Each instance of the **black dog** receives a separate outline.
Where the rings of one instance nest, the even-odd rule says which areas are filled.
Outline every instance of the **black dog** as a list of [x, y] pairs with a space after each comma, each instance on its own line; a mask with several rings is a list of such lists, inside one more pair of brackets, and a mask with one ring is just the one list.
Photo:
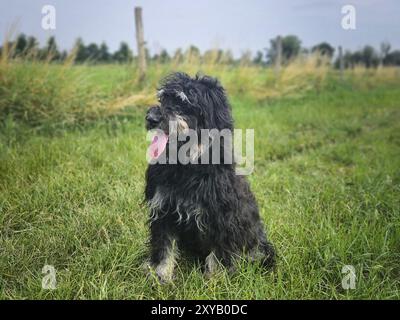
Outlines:
[[[244, 255], [254, 260], [259, 260], [266, 268], [274, 265], [275, 255], [273, 247], [267, 240], [260, 218], [256, 201], [245, 178], [235, 174], [235, 163], [226, 164], [222, 161], [218, 164], [201, 164], [193, 163], [183, 164], [178, 160], [176, 164], [166, 164], [150, 164], [146, 173], [145, 199], [150, 208], [150, 265], [155, 271], [161, 281], [168, 281], [172, 279], [178, 248], [203, 261], [206, 275], [213, 274], [219, 262], [227, 268], [232, 268], [234, 257]], [[175, 121], [178, 133], [191, 128], [199, 133], [201, 129], [234, 130], [230, 107], [223, 88], [216, 79], [205, 76], [192, 78], [183, 73], [175, 73], [166, 78], [162, 83], [159, 93], [160, 105], [149, 108], [146, 117], [146, 129], [159, 129], [171, 137], [169, 121]], [[167, 159], [171, 143], [166, 139], [159, 151], [166, 154]], [[197, 159], [209, 149], [205, 150], [199, 145], [197, 155]], [[223, 150], [225, 145], [221, 147], [221, 159], [227, 150]], [[178, 142], [178, 151], [183, 142]], [[211, 151], [207, 157], [212, 157]]]

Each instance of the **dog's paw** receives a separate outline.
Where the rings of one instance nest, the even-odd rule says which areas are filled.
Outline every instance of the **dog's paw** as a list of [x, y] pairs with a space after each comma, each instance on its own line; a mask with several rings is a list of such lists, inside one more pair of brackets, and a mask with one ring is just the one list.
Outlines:
[[155, 272], [157, 276], [160, 283], [164, 284], [168, 283], [172, 283], [174, 279], [174, 264], [168, 263], [161, 263], [155, 268]]
[[162, 284], [169, 284], [173, 283], [174, 277], [175, 279], [174, 274], [170, 274], [162, 272], [160, 272], [156, 270], [156, 274], [159, 282]]
[[221, 270], [221, 265], [213, 251], [206, 257], [205, 262], [204, 269], [204, 273], [203, 273], [205, 278], [208, 279], [212, 278], [217, 272]]
[[151, 268], [151, 265], [149, 260], [147, 260], [143, 262], [141, 266], [142, 270], [146, 273], [148, 273]]
[[143, 267], [146, 273], [148, 278], [154, 279], [160, 283], [161, 284], [165, 284], [172, 283], [174, 279], [174, 273], [170, 270], [166, 269], [163, 265], [154, 266], [149, 262], [148, 261], [143, 264]]

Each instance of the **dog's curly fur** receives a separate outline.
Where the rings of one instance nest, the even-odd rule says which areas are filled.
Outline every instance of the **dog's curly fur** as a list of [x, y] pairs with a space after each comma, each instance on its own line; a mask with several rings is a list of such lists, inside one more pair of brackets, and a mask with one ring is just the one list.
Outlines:
[[[260, 261], [265, 267], [273, 267], [275, 258], [275, 253], [272, 245], [267, 239], [260, 217], [256, 201], [245, 178], [235, 174], [235, 164], [192, 164], [182, 165], [178, 160], [178, 164], [149, 164], [146, 175], [145, 199], [150, 207], [150, 263], [161, 280], [166, 281], [171, 280], [178, 248], [203, 261], [206, 273], [212, 273], [219, 263], [229, 268], [232, 268], [234, 257], [243, 255]], [[233, 121], [230, 107], [223, 88], [216, 79], [206, 76], [198, 76], [192, 78], [183, 73], [175, 73], [163, 80], [159, 92], [160, 105], [149, 108], [146, 117], [146, 126], [148, 130], [156, 128], [168, 132], [168, 122], [172, 119], [179, 119], [185, 126], [198, 132], [202, 129], [226, 129], [233, 130]]]

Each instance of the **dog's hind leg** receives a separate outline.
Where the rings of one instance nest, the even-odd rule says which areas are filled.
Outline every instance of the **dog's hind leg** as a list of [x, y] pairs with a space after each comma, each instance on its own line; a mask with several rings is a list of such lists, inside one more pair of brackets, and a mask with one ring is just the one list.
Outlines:
[[274, 246], [269, 242], [267, 241], [266, 243], [262, 244], [262, 246], [261, 248], [263, 252], [264, 256], [262, 259], [262, 264], [265, 268], [269, 269], [273, 269], [275, 267], [276, 259], [276, 254]]
[[256, 261], [260, 262], [263, 267], [267, 269], [273, 269], [275, 265], [275, 261], [276, 257], [275, 249], [272, 243], [268, 241], [265, 230], [261, 224], [259, 224], [256, 233], [257, 242], [256, 246], [252, 248], [249, 252], [249, 256], [252, 261]]
[[250, 261], [262, 263], [260, 264], [267, 269], [272, 269], [275, 265], [275, 250], [272, 244], [266, 241], [258, 246], [249, 251], [248, 255], [247, 255], [250, 260]]
[[275, 261], [276, 257], [275, 249], [272, 243], [269, 242], [267, 238], [263, 226], [262, 228], [261, 224], [257, 230], [257, 236], [256, 245], [248, 251], [248, 256], [250, 259], [252, 261], [261, 263], [262, 266], [267, 269], [273, 269], [275, 265]]

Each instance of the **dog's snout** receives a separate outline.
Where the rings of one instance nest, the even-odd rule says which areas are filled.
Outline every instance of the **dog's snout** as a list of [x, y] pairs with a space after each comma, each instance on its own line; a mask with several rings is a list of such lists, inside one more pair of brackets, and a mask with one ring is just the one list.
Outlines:
[[156, 123], [160, 122], [160, 116], [157, 115], [153, 113], [148, 113], [146, 116], [145, 120], [152, 123]]
[[162, 115], [158, 107], [151, 107], [148, 111], [145, 117], [146, 122], [146, 126], [149, 130], [154, 128], [158, 126], [160, 123], [162, 119]]

